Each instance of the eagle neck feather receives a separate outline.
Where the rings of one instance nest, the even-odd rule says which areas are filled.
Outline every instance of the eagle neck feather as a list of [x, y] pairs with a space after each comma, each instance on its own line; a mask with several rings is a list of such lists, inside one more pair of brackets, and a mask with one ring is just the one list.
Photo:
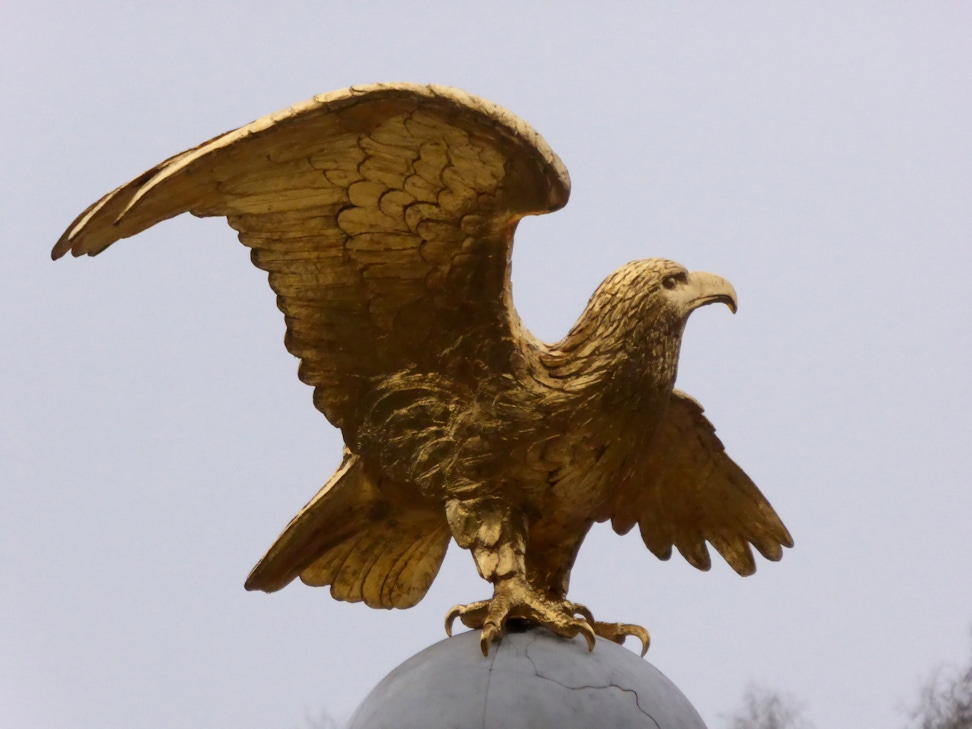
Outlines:
[[580, 400], [577, 404], [600, 405], [609, 409], [640, 410], [647, 408], [664, 410], [673, 387], [677, 371], [677, 362], [685, 321], [679, 317], [673, 316], [651, 295], [620, 295], [610, 291], [598, 290], [575, 325], [564, 339], [552, 347], [544, 362], [550, 376], [560, 383], [562, 388]]

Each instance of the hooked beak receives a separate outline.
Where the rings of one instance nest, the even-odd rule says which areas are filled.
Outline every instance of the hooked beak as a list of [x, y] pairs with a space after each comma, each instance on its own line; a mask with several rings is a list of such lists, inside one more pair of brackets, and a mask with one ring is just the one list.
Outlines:
[[706, 272], [691, 272], [688, 276], [686, 291], [689, 297], [688, 304], [688, 311], [690, 312], [704, 305], [718, 302], [725, 303], [734, 315], [737, 310], [737, 300], [736, 293], [732, 285], [722, 277]]

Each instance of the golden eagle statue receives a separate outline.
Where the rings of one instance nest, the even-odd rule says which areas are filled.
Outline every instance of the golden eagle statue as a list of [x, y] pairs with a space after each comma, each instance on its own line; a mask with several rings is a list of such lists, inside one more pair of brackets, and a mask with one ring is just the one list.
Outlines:
[[570, 569], [592, 523], [609, 520], [622, 535], [637, 524], [648, 550], [666, 560], [674, 547], [697, 569], [709, 569], [708, 541], [743, 576], [756, 570], [750, 544], [769, 560], [778, 560], [792, 537], [756, 486], [728, 456], [698, 403], [673, 387], [683, 328], [693, 309], [716, 301], [736, 309], [736, 294], [727, 280], [659, 258], [630, 262], [602, 282], [567, 337], [552, 345], [536, 340], [523, 326], [511, 303], [510, 262], [515, 227], [522, 217], [554, 211], [567, 204], [570, 182], [565, 166], [532, 127], [502, 108], [453, 88], [384, 83], [318, 96], [171, 157], [98, 201], [75, 219], [51, 254], [97, 255], [113, 243], [181, 213], [225, 217], [268, 278], [286, 322], [285, 347], [300, 360], [299, 378], [314, 388], [314, 405], [343, 433], [346, 449], [342, 466], [289, 524], [246, 581], [247, 590], [277, 591], [297, 577], [312, 586], [330, 585], [332, 597], [378, 608], [408, 608], [422, 599], [438, 571], [451, 538], [471, 552], [480, 576], [494, 586], [492, 599], [452, 608], [446, 619], [448, 631], [455, 617], [480, 633], [484, 654], [511, 618], [541, 624], [560, 636], [605, 637], [619, 642], [634, 634], [647, 650], [648, 633], [640, 626], [595, 621], [588, 609], [567, 599]]

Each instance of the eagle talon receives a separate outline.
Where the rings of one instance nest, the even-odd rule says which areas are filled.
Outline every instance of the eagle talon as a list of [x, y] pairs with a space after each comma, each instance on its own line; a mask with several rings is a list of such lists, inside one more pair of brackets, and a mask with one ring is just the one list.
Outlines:
[[455, 605], [446, 613], [444, 628], [445, 626], [445, 631], [448, 637], [452, 637], [452, 627], [455, 620], [460, 614], [462, 606], [460, 605]]
[[578, 615], [584, 618], [592, 627], [596, 622], [591, 611], [584, 605], [577, 603], [566, 602], [565, 604], [573, 615]]
[[447, 636], [452, 637], [452, 628], [457, 617], [467, 627], [471, 629], [479, 629], [483, 627], [488, 617], [491, 605], [491, 601], [479, 601], [465, 605], [460, 604], [452, 607], [447, 613], [445, 619], [445, 629]]
[[578, 631], [583, 636], [587, 643], [589, 652], [593, 652], [596, 642], [596, 636], [595, 631], [590, 622], [585, 620], [583, 621], [578, 621]]
[[493, 622], [487, 624], [482, 628], [480, 641], [481, 649], [484, 657], [488, 656], [490, 643], [491, 643], [497, 640], [501, 637], [502, 629]]
[[592, 624], [594, 632], [598, 635], [604, 638], [620, 645], [624, 643], [626, 637], [631, 636], [638, 638], [642, 644], [641, 657], [644, 657], [650, 645], [650, 636], [647, 630], [640, 626], [632, 624], [616, 623], [594, 622]]
[[[538, 622], [556, 635], [571, 640], [579, 634], [585, 639], [589, 651], [593, 651], [596, 643], [596, 632], [592, 624], [585, 619], [569, 617], [558, 619], [552, 615], [547, 620]], [[570, 608], [566, 606], [565, 612]]]

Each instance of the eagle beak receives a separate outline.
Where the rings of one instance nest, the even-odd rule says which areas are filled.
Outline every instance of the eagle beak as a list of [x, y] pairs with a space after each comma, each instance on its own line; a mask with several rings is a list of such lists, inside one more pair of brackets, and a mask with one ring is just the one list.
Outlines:
[[733, 314], [737, 312], [737, 300], [736, 293], [732, 285], [722, 277], [706, 272], [693, 272], [688, 275], [686, 292], [689, 296], [688, 307], [689, 312], [707, 304], [719, 302], [726, 304]]

